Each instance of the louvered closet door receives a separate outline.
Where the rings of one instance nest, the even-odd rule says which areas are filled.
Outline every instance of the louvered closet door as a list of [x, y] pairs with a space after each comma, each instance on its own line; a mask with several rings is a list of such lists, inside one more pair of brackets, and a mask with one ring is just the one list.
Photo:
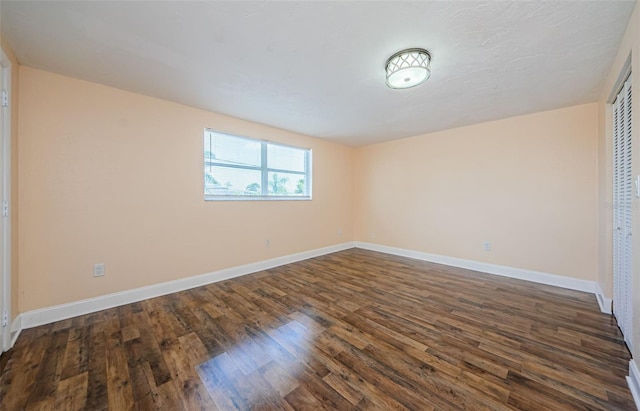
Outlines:
[[613, 253], [614, 271], [613, 278], [614, 282], [613, 311], [626, 342], [630, 349], [632, 348], [632, 298], [631, 294], [632, 284], [632, 217], [633, 195], [632, 160], [632, 144], [631, 121], [632, 112], [631, 77], [629, 77], [617, 97], [613, 105], [614, 141], [614, 218]]

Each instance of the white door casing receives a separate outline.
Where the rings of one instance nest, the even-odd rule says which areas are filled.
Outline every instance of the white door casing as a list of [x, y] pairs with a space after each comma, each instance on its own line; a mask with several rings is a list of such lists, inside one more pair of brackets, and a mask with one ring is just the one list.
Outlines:
[[11, 63], [6, 54], [1, 49], [0, 66], [2, 73], [2, 79], [0, 101], [0, 162], [0, 284], [0, 353], [10, 349], [11, 337], [10, 327], [11, 311], [11, 272], [10, 249], [10, 212], [9, 208], [10, 200], [10, 153], [11, 131], [11, 107], [10, 103], [11, 89]]

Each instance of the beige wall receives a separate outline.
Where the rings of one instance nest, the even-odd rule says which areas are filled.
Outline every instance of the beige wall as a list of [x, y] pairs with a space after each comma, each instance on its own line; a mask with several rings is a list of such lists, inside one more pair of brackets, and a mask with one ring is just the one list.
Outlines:
[[18, 218], [19, 214], [18, 199], [18, 125], [19, 80], [19, 64], [11, 48], [2, 37], [0, 41], [2, 49], [5, 53], [11, 62], [11, 99], [10, 103], [11, 111], [11, 206], [11, 242], [12, 246], [11, 251], [11, 313], [12, 321], [19, 313], [18, 301], [19, 279], [18, 238]]
[[[363, 147], [356, 150], [356, 239], [364, 241], [412, 250], [590, 280], [597, 279], [597, 105], [595, 103], [491, 122]], [[483, 251], [484, 241], [491, 242], [492, 251]]]
[[[612, 157], [612, 125], [611, 106], [612, 98], [619, 86], [620, 82], [624, 80], [621, 76], [630, 58], [632, 70], [632, 83], [634, 92], [632, 109], [633, 159], [633, 177], [640, 175], [640, 155], [637, 155], [640, 144], [640, 106], [637, 99], [640, 81], [640, 41], [638, 29], [640, 22], [640, 9], [636, 7], [630, 19], [624, 36], [613, 64], [606, 78], [598, 104], [598, 113], [601, 125], [598, 130], [599, 182], [599, 201], [600, 222], [599, 229], [600, 237], [599, 252], [601, 256], [601, 263], [599, 269], [598, 281], [607, 296], [612, 297], [612, 273], [613, 269], [612, 256]], [[632, 292], [633, 308], [633, 337], [634, 347], [633, 354], [637, 366], [640, 355], [640, 289], [640, 249], [638, 245], [640, 229], [640, 199], [634, 197], [633, 212], [633, 288]]]
[[[164, 101], [24, 67], [20, 67], [20, 236], [19, 241], [20, 275], [19, 308], [21, 312], [204, 273], [353, 240], [353, 149], [348, 147]], [[232, 133], [313, 148], [313, 201], [204, 202], [203, 197], [203, 131], [205, 126]], [[106, 263], [106, 275], [102, 278], [92, 278], [93, 263]], [[271, 248], [265, 248], [265, 239], [271, 239]]]

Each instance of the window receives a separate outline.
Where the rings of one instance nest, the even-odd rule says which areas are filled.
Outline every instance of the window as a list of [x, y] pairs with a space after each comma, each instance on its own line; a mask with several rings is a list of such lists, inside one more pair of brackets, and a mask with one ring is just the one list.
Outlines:
[[204, 200], [229, 200], [302, 199], [307, 200], [311, 199], [311, 150], [260, 140], [226, 134], [205, 128], [204, 139]]

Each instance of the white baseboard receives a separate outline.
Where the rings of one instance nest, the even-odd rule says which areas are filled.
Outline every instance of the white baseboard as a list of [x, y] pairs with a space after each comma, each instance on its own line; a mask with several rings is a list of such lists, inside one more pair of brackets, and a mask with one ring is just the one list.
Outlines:
[[456, 258], [410, 250], [364, 242], [356, 242], [356, 247], [364, 249], [386, 253], [451, 266], [497, 275], [513, 278], [580, 291], [588, 292], [596, 294], [596, 282], [529, 270], [522, 269]]
[[201, 286], [304, 260], [355, 247], [462, 268], [576, 290], [595, 293], [603, 313], [606, 306], [610, 307], [610, 300], [603, 297], [599, 285], [595, 282], [528, 270], [426, 253], [364, 242], [354, 241], [280, 257], [190, 277], [73, 302], [20, 313], [12, 324], [12, 347], [21, 331], [21, 330], [135, 302]]
[[629, 364], [629, 376], [627, 377], [627, 381], [635, 403], [637, 409], [640, 410], [640, 371], [634, 360], [632, 359]]
[[612, 314], [612, 299], [605, 297], [603, 292], [598, 282], [596, 282], [596, 289], [595, 293], [601, 312], [608, 314]]
[[19, 336], [23, 328], [22, 327], [22, 318], [19, 314], [14, 320], [11, 325], [11, 336], [10, 347], [13, 347]]
[[332, 253], [355, 247], [355, 242], [348, 242], [327, 247], [284, 256], [236, 267], [171, 281], [73, 302], [29, 311], [19, 314], [14, 323], [16, 333], [12, 342], [12, 346], [21, 330], [90, 313], [181, 291], [253, 273], [291, 263]]

